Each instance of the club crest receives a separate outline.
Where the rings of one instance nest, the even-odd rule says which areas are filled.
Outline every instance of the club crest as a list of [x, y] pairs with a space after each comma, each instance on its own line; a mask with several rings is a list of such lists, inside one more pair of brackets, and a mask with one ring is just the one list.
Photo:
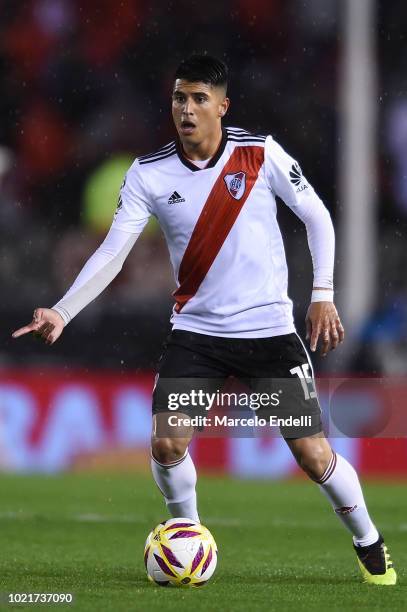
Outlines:
[[227, 188], [230, 194], [235, 200], [240, 200], [244, 194], [246, 187], [246, 174], [242, 171], [240, 172], [227, 174], [223, 177]]

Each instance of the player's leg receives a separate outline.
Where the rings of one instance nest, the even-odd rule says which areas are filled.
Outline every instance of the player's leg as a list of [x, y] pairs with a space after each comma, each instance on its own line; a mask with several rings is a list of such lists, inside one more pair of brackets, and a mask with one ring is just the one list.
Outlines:
[[[201, 389], [209, 392], [214, 390], [221, 384], [227, 374], [221, 367], [216, 340], [212, 337], [179, 330], [172, 332], [165, 346], [159, 365], [159, 372], [153, 394], [153, 428], [151, 446], [151, 464], [154, 480], [163, 494], [167, 507], [173, 517], [183, 517], [199, 520], [196, 491], [197, 475], [193, 461], [188, 451], [188, 447], [195, 428], [179, 423], [183, 417], [191, 417], [201, 414], [200, 406], [184, 408], [170, 412], [170, 397], [174, 398], [181, 393], [190, 393]], [[178, 418], [175, 425], [168, 421], [169, 416]], [[215, 383], [215, 389], [211, 388]], [[215, 361], [214, 356], [218, 357]]]
[[392, 585], [396, 583], [396, 574], [382, 537], [378, 532], [369, 515], [357, 473], [350, 463], [343, 457], [334, 451], [322, 432], [311, 436], [295, 439], [285, 439], [300, 466], [310, 478], [318, 484], [320, 489], [330, 502], [336, 514], [352, 534], [354, 546], [357, 555], [360, 568], [365, 581], [373, 584]]
[[274, 385], [277, 381], [282, 391], [280, 396], [279, 415], [298, 417], [304, 415], [310, 418], [310, 426], [280, 428], [281, 432], [300, 466], [311, 479], [316, 482], [331, 504], [336, 514], [353, 535], [353, 540], [364, 579], [375, 584], [395, 584], [396, 576], [382, 539], [369, 515], [357, 473], [347, 460], [333, 451], [322, 430], [321, 413], [314, 384], [312, 366], [305, 348], [297, 333], [268, 339], [259, 343], [256, 352], [259, 362], [255, 365], [257, 376], [270, 376]]
[[[188, 451], [188, 447], [193, 435], [193, 428], [185, 426], [174, 427], [171, 432], [166, 433], [168, 420], [168, 416], [174, 416], [173, 413], [164, 412], [155, 414], [153, 418], [153, 429], [151, 441], [151, 466], [154, 479], [164, 497], [168, 510], [173, 517], [184, 517], [199, 521], [197, 506], [196, 487], [197, 475], [193, 461]], [[179, 418], [188, 416], [177, 413]]]
[[334, 452], [324, 434], [320, 433], [315, 435], [296, 439], [287, 439], [286, 441], [299, 465], [310, 478], [318, 484], [321, 490], [330, 502], [336, 514], [353, 535], [354, 544], [360, 546], [369, 546], [378, 540], [379, 534], [369, 515], [357, 473], [348, 461], [340, 455]]

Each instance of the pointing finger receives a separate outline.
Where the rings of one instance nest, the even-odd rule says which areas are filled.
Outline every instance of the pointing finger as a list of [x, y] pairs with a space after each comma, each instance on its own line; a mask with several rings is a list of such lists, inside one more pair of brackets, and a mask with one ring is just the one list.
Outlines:
[[37, 323], [32, 322], [32, 323], [17, 330], [12, 333], [12, 338], [17, 338], [30, 332], [35, 331], [37, 327]]

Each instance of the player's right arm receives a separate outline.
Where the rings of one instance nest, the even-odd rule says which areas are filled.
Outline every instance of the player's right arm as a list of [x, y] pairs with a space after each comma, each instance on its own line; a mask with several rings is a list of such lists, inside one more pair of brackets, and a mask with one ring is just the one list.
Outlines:
[[104, 241], [86, 263], [70, 288], [60, 301], [52, 308], [35, 308], [31, 323], [17, 330], [12, 335], [14, 339], [31, 332], [40, 337], [48, 344], [53, 344], [61, 335], [65, 325], [77, 314], [100, 294], [112, 281], [120, 271], [124, 262], [149, 219], [151, 212], [150, 206], [144, 193], [136, 161], [129, 171], [121, 188], [118, 207], [111, 227]]

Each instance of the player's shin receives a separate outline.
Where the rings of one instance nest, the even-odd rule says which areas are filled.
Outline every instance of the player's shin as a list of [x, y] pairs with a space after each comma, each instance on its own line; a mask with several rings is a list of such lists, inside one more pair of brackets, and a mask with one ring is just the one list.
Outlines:
[[152, 452], [151, 466], [154, 479], [158, 487], [164, 496], [167, 507], [172, 517], [185, 517], [200, 522], [197, 507], [196, 485], [197, 475], [193, 461], [187, 449], [183, 457], [177, 461], [168, 464], [160, 463], [154, 456], [154, 448]]
[[336, 514], [353, 535], [353, 541], [356, 546], [367, 546], [376, 542], [379, 537], [378, 531], [371, 520], [367, 510], [363, 494], [357, 473], [348, 461], [341, 456], [333, 452], [331, 460], [321, 478], [317, 481], [321, 490], [331, 503]]

